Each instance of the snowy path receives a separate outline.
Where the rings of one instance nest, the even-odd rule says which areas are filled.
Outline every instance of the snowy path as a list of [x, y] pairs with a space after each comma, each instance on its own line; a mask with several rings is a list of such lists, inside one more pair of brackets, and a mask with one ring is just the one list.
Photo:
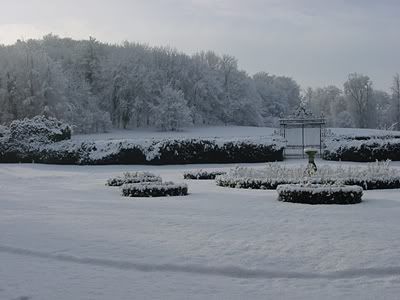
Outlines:
[[133, 199], [120, 197], [118, 189], [104, 186], [106, 179], [127, 170], [149, 170], [159, 174], [166, 180], [182, 181], [182, 171], [202, 166], [88, 166], [12, 165], [2, 164], [0, 169], [0, 299], [94, 299], [255, 299], [278, 298], [293, 299], [301, 297], [314, 299], [329, 298], [374, 299], [379, 298], [396, 299], [400, 293], [400, 190], [366, 191], [362, 204], [351, 206], [312, 206], [277, 202], [275, 191], [240, 190], [218, 187], [211, 181], [188, 181], [191, 195], [184, 197]]

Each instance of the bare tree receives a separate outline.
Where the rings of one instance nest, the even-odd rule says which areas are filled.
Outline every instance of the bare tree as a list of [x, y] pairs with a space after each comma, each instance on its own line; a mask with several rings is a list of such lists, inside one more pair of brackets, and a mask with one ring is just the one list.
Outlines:
[[393, 77], [392, 94], [392, 96], [394, 104], [395, 110], [395, 115], [396, 129], [399, 130], [400, 130], [400, 77], [398, 73]]
[[356, 118], [356, 123], [358, 127], [362, 128], [366, 128], [368, 125], [368, 116], [371, 99], [372, 91], [372, 83], [369, 77], [367, 76], [355, 73], [350, 73], [348, 79], [344, 84], [344, 91], [347, 97], [348, 96], [350, 101], [352, 101], [355, 106]]

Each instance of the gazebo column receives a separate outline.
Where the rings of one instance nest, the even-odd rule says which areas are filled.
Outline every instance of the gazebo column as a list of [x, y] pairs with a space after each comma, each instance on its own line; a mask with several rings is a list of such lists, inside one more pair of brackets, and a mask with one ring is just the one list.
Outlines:
[[304, 124], [302, 124], [302, 157], [304, 158], [305, 143], [304, 132]]

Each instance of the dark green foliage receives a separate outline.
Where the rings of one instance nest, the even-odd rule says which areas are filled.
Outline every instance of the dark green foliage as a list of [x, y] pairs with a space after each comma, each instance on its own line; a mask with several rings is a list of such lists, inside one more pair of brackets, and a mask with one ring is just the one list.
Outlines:
[[[120, 164], [149, 164], [153, 165], [176, 164], [215, 163], [247, 163], [256, 162], [279, 161], [283, 161], [283, 149], [278, 147], [274, 144], [256, 144], [244, 142], [235, 143], [231, 142], [220, 142], [212, 140], [192, 139], [187, 140], [172, 140], [154, 141], [145, 146], [137, 144], [133, 141], [111, 141], [106, 144], [99, 142], [83, 142], [77, 143], [66, 141], [50, 144], [37, 143], [19, 144], [7, 143], [0, 147], [0, 162], [16, 163], [19, 162], [30, 162], [34, 161], [40, 163], [97, 165]], [[156, 155], [149, 155], [150, 151]]]
[[278, 200], [284, 202], [289, 202], [307, 204], [339, 204], [343, 205], [360, 203], [362, 200], [362, 189], [339, 189], [327, 187], [326, 189], [317, 189], [315, 190], [311, 187], [307, 187], [303, 189], [298, 187], [292, 190], [290, 188], [286, 189], [287, 188], [280, 189], [278, 186]]
[[122, 195], [128, 197], [154, 197], [175, 196], [183, 196], [188, 194], [188, 190], [187, 185], [183, 184], [175, 184], [171, 182], [166, 182], [164, 183], [147, 183], [127, 184], [122, 186]]
[[161, 177], [157, 176], [156, 175], [149, 172], [137, 172], [129, 173], [131, 172], [127, 172], [120, 176], [112, 178], [111, 178], [107, 181], [106, 185], [111, 186], [121, 186], [125, 184], [138, 183], [160, 183], [160, 185], [162, 181]]
[[152, 160], [151, 163], [156, 164], [182, 164], [205, 163], [247, 163], [258, 162], [279, 161], [283, 161], [283, 149], [276, 150], [274, 145], [252, 144], [244, 142], [239, 143], [227, 142], [220, 145], [215, 141], [209, 140], [190, 139], [185, 141], [177, 140], [171, 140], [161, 146], [159, 150], [160, 156]]
[[348, 147], [341, 147], [333, 153], [333, 151], [325, 150], [323, 154], [324, 159], [329, 160], [336, 160], [362, 162], [372, 162], [378, 160], [385, 160], [400, 161], [400, 140], [398, 140], [394, 143], [393, 141], [385, 143], [381, 143], [363, 144], [357, 147], [352, 146]]
[[183, 177], [185, 178], [183, 179], [205, 180], [212, 180], [216, 178], [216, 176], [217, 176], [225, 174], [227, 173], [223, 171], [213, 171], [199, 170], [195, 170], [193, 171], [189, 171], [184, 173]]

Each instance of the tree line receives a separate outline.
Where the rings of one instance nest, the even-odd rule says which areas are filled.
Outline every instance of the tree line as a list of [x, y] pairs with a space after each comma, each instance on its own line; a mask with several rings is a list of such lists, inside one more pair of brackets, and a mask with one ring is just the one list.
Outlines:
[[117, 45], [102, 43], [93, 38], [78, 41], [49, 34], [38, 40], [17, 41], [14, 45], [0, 46], [0, 124], [9, 124], [12, 120], [39, 115], [52, 116], [72, 124], [75, 132], [100, 132], [115, 128], [157, 127], [163, 130], [176, 130], [185, 126], [228, 125], [276, 126], [279, 118], [301, 104], [307, 105], [317, 114], [325, 114], [329, 125], [351, 127], [389, 127], [400, 122], [400, 94], [399, 79], [397, 74], [397, 91], [394, 83], [392, 95], [373, 89], [371, 80], [365, 75], [351, 74], [345, 84], [343, 90], [333, 86], [302, 91], [296, 81], [289, 77], [272, 75], [262, 71], [252, 76], [239, 69], [237, 59], [229, 55], [218, 55], [211, 51], [188, 55], [167, 47], [152, 47], [142, 44], [126, 42]]
[[327, 120], [328, 126], [335, 127], [377, 128], [382, 129], [400, 130], [400, 78], [399, 74], [394, 75], [390, 93], [380, 90], [373, 89], [373, 84], [369, 77], [365, 75], [357, 73], [351, 73], [341, 89], [335, 86], [331, 86], [313, 89], [309, 88], [304, 92], [303, 99], [315, 114], [324, 115]]

